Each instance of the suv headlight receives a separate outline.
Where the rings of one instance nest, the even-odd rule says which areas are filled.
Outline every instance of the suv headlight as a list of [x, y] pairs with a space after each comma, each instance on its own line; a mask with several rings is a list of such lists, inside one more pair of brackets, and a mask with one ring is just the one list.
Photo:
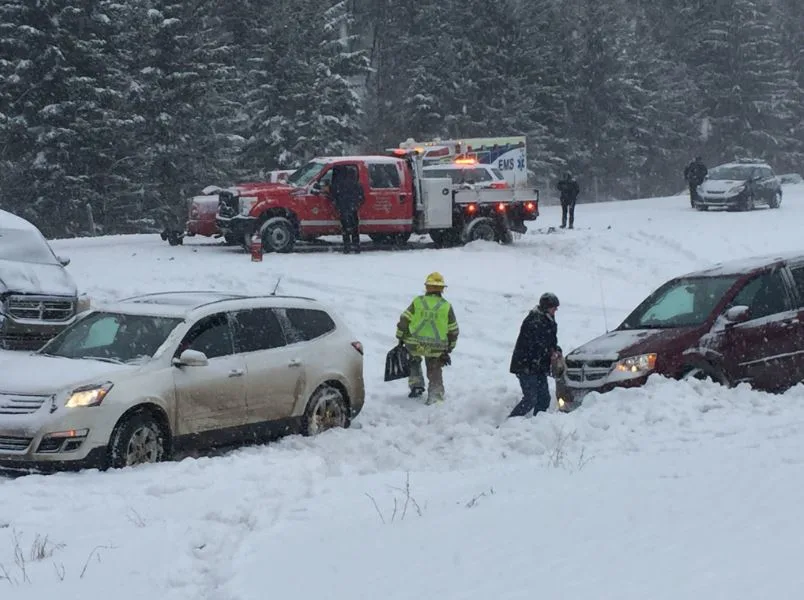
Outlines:
[[625, 358], [618, 361], [612, 369], [612, 375], [616, 378], [628, 378], [637, 377], [649, 373], [655, 369], [657, 354], [653, 353], [639, 355]]
[[239, 197], [239, 211], [241, 216], [247, 216], [250, 214], [251, 210], [256, 203], [258, 199], [257, 197]]
[[73, 390], [69, 394], [65, 406], [69, 408], [86, 407], [91, 407], [100, 405], [113, 386], [112, 382], [108, 382], [101, 384], [92, 384], [80, 387]]

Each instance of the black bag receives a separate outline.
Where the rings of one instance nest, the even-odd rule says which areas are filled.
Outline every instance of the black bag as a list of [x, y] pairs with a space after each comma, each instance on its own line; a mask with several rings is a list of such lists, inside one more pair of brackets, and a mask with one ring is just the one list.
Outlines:
[[384, 380], [387, 382], [407, 378], [410, 374], [410, 353], [404, 345], [397, 345], [388, 352], [386, 358]]

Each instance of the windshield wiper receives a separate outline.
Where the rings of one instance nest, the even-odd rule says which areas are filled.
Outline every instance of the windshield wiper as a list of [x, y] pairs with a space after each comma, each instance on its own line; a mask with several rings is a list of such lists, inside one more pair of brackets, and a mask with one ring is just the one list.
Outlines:
[[111, 363], [113, 364], [124, 365], [125, 363], [119, 359], [103, 357], [89, 356], [85, 356], [81, 358], [85, 358], [102, 362]]

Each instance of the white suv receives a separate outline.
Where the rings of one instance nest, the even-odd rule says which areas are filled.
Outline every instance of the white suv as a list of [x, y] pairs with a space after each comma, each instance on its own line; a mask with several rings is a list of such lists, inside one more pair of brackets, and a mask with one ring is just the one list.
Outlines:
[[35, 353], [0, 358], [0, 468], [120, 467], [168, 459], [177, 449], [216, 446], [263, 439], [294, 432], [312, 435], [333, 427], [347, 427], [364, 405], [363, 346], [337, 316], [312, 299], [280, 296], [255, 297], [217, 292], [171, 292], [133, 297], [104, 308], [91, 311]]

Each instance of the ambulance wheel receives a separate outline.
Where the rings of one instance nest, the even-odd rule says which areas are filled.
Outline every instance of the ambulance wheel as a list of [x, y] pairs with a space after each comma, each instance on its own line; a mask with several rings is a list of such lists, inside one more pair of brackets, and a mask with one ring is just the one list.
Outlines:
[[263, 248], [263, 252], [267, 252], [287, 253], [292, 251], [296, 240], [296, 234], [292, 223], [287, 219], [283, 217], [273, 217], [264, 222], [260, 230]]

